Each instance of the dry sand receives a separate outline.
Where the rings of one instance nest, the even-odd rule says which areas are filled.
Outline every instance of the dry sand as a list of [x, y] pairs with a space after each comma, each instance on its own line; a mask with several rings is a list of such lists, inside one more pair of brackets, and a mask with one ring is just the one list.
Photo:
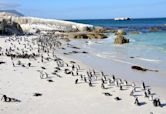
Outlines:
[[[0, 114], [68, 114], [111, 114], [109, 113], [116, 114], [150, 114], [151, 111], [154, 114], [166, 114], [166, 99], [161, 99], [161, 104], [162, 102], [163, 107], [154, 107], [152, 101], [149, 101], [149, 99], [144, 97], [142, 90], [142, 88], [138, 88], [136, 94], [142, 106], [136, 106], [134, 103], [134, 97], [129, 95], [133, 88], [130, 86], [125, 86], [123, 91], [119, 90], [119, 88], [112, 85], [104, 84], [109, 89], [101, 89], [101, 80], [93, 82], [94, 87], [89, 87], [89, 85], [81, 80], [79, 76], [74, 76], [68, 75], [64, 73], [64, 69], [67, 68], [66, 66], [60, 69], [62, 69], [58, 74], [63, 77], [60, 78], [52, 74], [57, 66], [56, 62], [52, 61], [47, 61], [45, 60], [42, 64], [40, 57], [35, 60], [31, 59], [13, 59], [14, 63], [18, 63], [18, 60], [25, 64], [25, 68], [18, 65], [15, 67], [13, 67], [11, 58], [4, 56], [0, 56], [0, 61], [7, 62], [4, 64], [0, 64], [0, 99], [4, 94], [10, 97], [15, 98], [21, 100], [21, 102], [8, 102], [0, 101]], [[68, 58], [63, 55], [56, 53], [57, 56], [63, 59], [66, 63], [70, 63], [70, 61], [74, 61], [81, 66], [82, 72], [79, 73], [85, 75], [88, 68], [90, 67], [79, 61], [73, 60]], [[40, 73], [36, 70], [41, 70], [41, 67], [45, 67], [47, 69], [43, 72], [47, 72], [50, 78], [46, 79], [40, 79]], [[10, 42], [5, 42], [6, 37], [0, 37], [0, 47], [6, 48], [11, 46]], [[20, 48], [25, 48], [19, 45], [18, 42], [11, 42]], [[33, 93], [41, 93], [42, 96], [35, 97]], [[113, 96], [106, 96], [102, 93], [109, 92]], [[118, 101], [117, 102], [114, 98], [119, 96], [122, 100]], [[27, 65], [30, 61], [32, 63], [32, 67], [28, 67]], [[79, 83], [75, 84], [75, 79], [79, 79]], [[26, 37], [30, 40], [37, 36], [31, 37]], [[49, 79], [53, 80], [53, 82], [48, 82]], [[35, 48], [32, 52], [36, 52]], [[141, 87], [140, 84], [136, 86]], [[161, 92], [160, 94], [165, 94]], [[35, 47], [35, 45], [32, 46]]]

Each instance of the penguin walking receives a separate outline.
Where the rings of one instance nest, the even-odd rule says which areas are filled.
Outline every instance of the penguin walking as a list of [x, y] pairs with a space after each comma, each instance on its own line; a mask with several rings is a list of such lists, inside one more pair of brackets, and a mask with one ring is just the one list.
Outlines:
[[135, 99], [134, 105], [135, 103], [138, 107], [140, 104], [137, 96]]
[[75, 84], [78, 84], [78, 81], [80, 80], [76, 79], [75, 82]]

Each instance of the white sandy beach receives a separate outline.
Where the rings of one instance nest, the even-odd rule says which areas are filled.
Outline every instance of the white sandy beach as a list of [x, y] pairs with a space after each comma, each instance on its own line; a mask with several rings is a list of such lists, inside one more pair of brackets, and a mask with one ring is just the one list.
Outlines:
[[[0, 61], [7, 62], [4, 64], [0, 64], [0, 98], [2, 95], [6, 95], [9, 97], [21, 100], [21, 102], [4, 102], [2, 99], [0, 102], [0, 114], [62, 114], [111, 114], [109, 113], [116, 114], [166, 114], [166, 99], [160, 98], [163, 107], [154, 107], [152, 101], [144, 97], [141, 85], [136, 85], [138, 91], [134, 93], [138, 98], [140, 102], [140, 106], [134, 105], [134, 97], [129, 95], [133, 88], [134, 87], [128, 86], [124, 86], [122, 91], [117, 87], [113, 85], [105, 84], [105, 86], [109, 88], [103, 90], [101, 87], [101, 80], [96, 81], [92, 82], [94, 87], [89, 87], [88, 83], [86, 83], [78, 76], [73, 76], [70, 74], [68, 75], [63, 72], [65, 68], [71, 69], [70, 61], [74, 61], [81, 66], [82, 71], [78, 73], [80, 74], [86, 75], [86, 72], [90, 69], [94, 69], [79, 61], [68, 58], [61, 54], [56, 53], [57, 56], [62, 59], [69, 64], [69, 67], [66, 66], [61, 68], [61, 70], [57, 73], [62, 77], [58, 77], [52, 74], [57, 66], [56, 62], [52, 60], [50, 61], [44, 60], [43, 64], [41, 61], [41, 57], [36, 57], [36, 60], [33, 59], [12, 59], [16, 66], [13, 67], [11, 58], [4, 56], [0, 56]], [[11, 47], [11, 42], [4, 42], [8, 37], [2, 36], [0, 39], [0, 47], [2, 47], [4, 52], [6, 48]], [[33, 50], [29, 51], [28, 53], [37, 52], [36, 45], [32, 45], [31, 39], [34, 37], [30, 36], [28, 38], [30, 42], [21, 42], [21, 44], [29, 44], [33, 46]], [[49, 78], [45, 79], [41, 79], [38, 70], [48, 73]], [[12, 45], [20, 48], [18, 49], [24, 48], [24, 45], [21, 45], [14, 41]], [[164, 96], [165, 92], [160, 91], [160, 88], [158, 88], [159, 92], [156, 94]], [[20, 60], [26, 67], [21, 66], [16, 64]], [[122, 100], [118, 101], [117, 102], [114, 98], [119, 96]], [[43, 95], [36, 97], [33, 93], [40, 93]], [[106, 96], [102, 93], [109, 93], [113, 96]], [[27, 67], [28, 62], [32, 63], [31, 67]], [[76, 79], [79, 79], [78, 84], [74, 84]], [[46, 69], [42, 71], [41, 67], [45, 67]], [[54, 82], [49, 82], [48, 80], [52, 80]], [[47, 57], [47, 53], [43, 56]], [[131, 84], [131, 82], [128, 82], [130, 86]], [[101, 77], [99, 75], [99, 80]]]

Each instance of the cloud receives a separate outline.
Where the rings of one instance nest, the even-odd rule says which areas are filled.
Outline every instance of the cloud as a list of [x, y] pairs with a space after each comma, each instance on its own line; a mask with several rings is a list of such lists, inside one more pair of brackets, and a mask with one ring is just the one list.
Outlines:
[[0, 2], [0, 9], [14, 9], [20, 7], [20, 5], [16, 3], [12, 3]]

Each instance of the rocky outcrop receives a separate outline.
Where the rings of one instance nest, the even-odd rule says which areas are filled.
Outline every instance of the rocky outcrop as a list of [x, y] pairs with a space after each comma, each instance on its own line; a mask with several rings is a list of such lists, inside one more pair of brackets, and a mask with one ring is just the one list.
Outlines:
[[159, 27], [150, 27], [149, 30], [151, 32], [157, 32], [161, 30], [161, 28]]
[[90, 31], [94, 30], [94, 26], [92, 25], [76, 23], [67, 21], [52, 19], [46, 19], [31, 17], [23, 17], [7, 16], [2, 17], [5, 19], [9, 19], [20, 24], [23, 30], [27, 32], [39, 30], [42, 31], [49, 30], [53, 30], [69, 32], [75, 32], [82, 31], [80, 32], [86, 31]]
[[23, 33], [21, 26], [17, 23], [10, 20], [9, 20], [4, 19], [0, 20], [0, 35], [22, 35]]
[[124, 30], [120, 29], [116, 31], [115, 34], [118, 35], [127, 35], [127, 34]]
[[108, 36], [103, 33], [89, 32], [84, 33], [78, 32], [80, 33], [69, 33], [68, 36], [69, 38], [80, 39], [101, 39], [108, 38], [106, 37]]
[[123, 36], [127, 34], [125, 31], [120, 29], [119, 31], [118, 29], [115, 33], [116, 37], [114, 43], [117, 44], [122, 44], [129, 43], [129, 39], [128, 39], [125, 37]]
[[117, 37], [115, 39], [114, 43], [117, 44], [122, 44], [129, 43], [129, 39], [126, 38], [122, 35], [117, 35]]

